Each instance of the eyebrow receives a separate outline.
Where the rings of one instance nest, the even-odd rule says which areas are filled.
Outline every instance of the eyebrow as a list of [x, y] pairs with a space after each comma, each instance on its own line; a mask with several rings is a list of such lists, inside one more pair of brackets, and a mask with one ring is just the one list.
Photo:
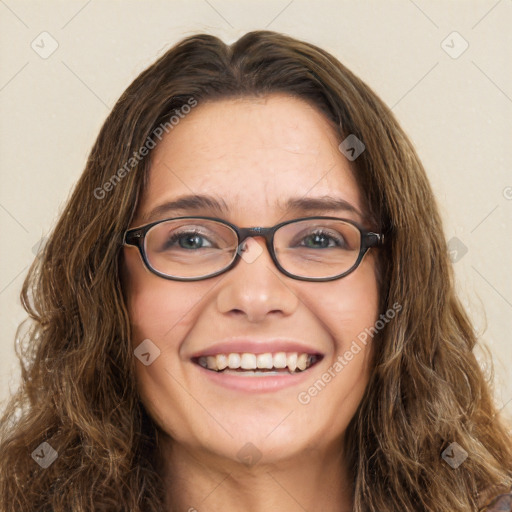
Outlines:
[[[184, 195], [155, 207], [147, 213], [143, 215], [141, 219], [142, 223], [148, 223], [162, 218], [166, 215], [180, 213], [187, 214], [201, 212], [207, 210], [212, 212], [220, 216], [229, 213], [229, 208], [225, 201], [221, 198], [217, 198], [209, 195]], [[345, 199], [331, 196], [321, 196], [319, 197], [306, 197], [290, 198], [282, 205], [281, 201], [276, 205], [284, 210], [292, 212], [295, 214], [311, 214], [317, 212], [348, 212], [359, 216], [361, 220], [364, 218], [363, 214], [354, 206]]]
[[352, 213], [357, 215], [363, 220], [363, 215], [357, 208], [347, 201], [345, 199], [331, 196], [323, 196], [319, 197], [310, 197], [290, 198], [285, 204], [284, 209], [299, 213], [329, 212], [328, 211], [338, 212], [342, 211]]
[[150, 222], [159, 218], [172, 212], [195, 212], [205, 210], [210, 210], [217, 214], [223, 214], [228, 212], [229, 208], [223, 199], [216, 199], [215, 197], [207, 195], [185, 195], [164, 203], [154, 208], [148, 213], [144, 214], [141, 219], [143, 223]]

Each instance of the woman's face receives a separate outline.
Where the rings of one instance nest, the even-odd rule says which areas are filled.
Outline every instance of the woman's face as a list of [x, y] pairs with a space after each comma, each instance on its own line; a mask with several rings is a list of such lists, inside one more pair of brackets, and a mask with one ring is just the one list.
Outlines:
[[[151, 417], [175, 442], [189, 450], [238, 461], [251, 459], [270, 462], [327, 449], [339, 442], [362, 397], [370, 373], [371, 337], [361, 335], [378, 320], [378, 293], [374, 256], [371, 249], [357, 269], [342, 279], [325, 282], [305, 282], [285, 276], [276, 269], [262, 238], [249, 238], [243, 260], [228, 272], [203, 281], [183, 282], [164, 279], [147, 271], [136, 248], [124, 247], [123, 278], [132, 327], [134, 351], [145, 339], [144, 351], [150, 353], [148, 365], [136, 359], [136, 377], [142, 400]], [[330, 197], [344, 200], [361, 213], [363, 206], [361, 194], [344, 155], [338, 150], [339, 140], [323, 115], [303, 101], [277, 93], [262, 99], [248, 98], [200, 104], [176, 125], [153, 151], [148, 186], [144, 192], [131, 227], [174, 216], [198, 215], [222, 218], [240, 227], [269, 226], [294, 218], [321, 215], [349, 218], [367, 226], [366, 218], [347, 209], [293, 210], [283, 206], [289, 199]], [[195, 356], [236, 353], [261, 354], [271, 352], [322, 354], [321, 360], [303, 372], [264, 376], [211, 371], [198, 364]], [[156, 207], [185, 195], [209, 195], [226, 207], [223, 212], [206, 208], [151, 213]]]

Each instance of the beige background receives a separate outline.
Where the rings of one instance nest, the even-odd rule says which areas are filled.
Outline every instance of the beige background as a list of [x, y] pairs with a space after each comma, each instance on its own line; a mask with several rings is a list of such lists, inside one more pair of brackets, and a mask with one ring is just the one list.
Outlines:
[[512, 274], [511, 270], [512, 228], [512, 34], [512, 0], [488, 1], [311, 1], [299, 0], [259, 1], [206, 0], [184, 1], [35, 1], [0, 0], [0, 153], [1, 175], [0, 208], [1, 245], [0, 266], [0, 403], [18, 383], [19, 371], [14, 352], [14, 335], [17, 323], [24, 317], [18, 298], [21, 285], [41, 238], [50, 230], [84, 166], [88, 152], [111, 107], [135, 76], [178, 40], [197, 31], [211, 33], [231, 42], [250, 30], [267, 28], [292, 35], [326, 48], [363, 79], [391, 106], [415, 145], [427, 169], [444, 218], [446, 237], [454, 251], [456, 274], [462, 300], [469, 309], [477, 329], [493, 352], [496, 374], [496, 401], [508, 417], [512, 417]]

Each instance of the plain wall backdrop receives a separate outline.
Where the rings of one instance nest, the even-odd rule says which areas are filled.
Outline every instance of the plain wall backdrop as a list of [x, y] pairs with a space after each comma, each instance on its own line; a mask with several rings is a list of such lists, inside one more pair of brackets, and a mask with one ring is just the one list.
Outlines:
[[[231, 43], [250, 30], [270, 29], [303, 39], [326, 49], [364, 80], [392, 109], [413, 142], [425, 166], [440, 207], [455, 269], [459, 293], [483, 341], [490, 347], [494, 358], [496, 403], [508, 418], [512, 417], [512, 273], [511, 269], [512, 227], [512, 0], [468, 1], [397, 0], [349, 1], [304, 0], [244, 1], [224, 0], [154, 1], [75, 0], [35, 2], [15, 0], [0, 0], [0, 158], [1, 178], [0, 203], [1, 250], [0, 263], [0, 404], [18, 384], [19, 368], [14, 349], [16, 327], [25, 316], [19, 301], [20, 288], [42, 239], [52, 228], [84, 166], [89, 152], [101, 126], [120, 94], [141, 71], [182, 37], [205, 31]], [[485, 371], [490, 367], [479, 351]]]

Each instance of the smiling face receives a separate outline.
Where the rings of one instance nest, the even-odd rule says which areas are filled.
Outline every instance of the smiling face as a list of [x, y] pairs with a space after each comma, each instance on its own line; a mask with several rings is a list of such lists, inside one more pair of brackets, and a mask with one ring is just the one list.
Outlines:
[[[136, 248], [123, 248], [123, 282], [131, 321], [133, 350], [148, 338], [160, 353], [149, 366], [136, 361], [136, 377], [143, 403], [154, 420], [176, 443], [205, 456], [219, 456], [239, 462], [244, 455], [261, 457], [261, 461], [277, 461], [309, 452], [326, 450], [339, 442], [363, 395], [369, 377], [372, 339], [365, 345], [356, 338], [378, 320], [378, 290], [373, 249], [369, 251], [358, 268], [344, 278], [326, 282], [299, 281], [278, 272], [261, 237], [248, 239], [246, 257], [226, 273], [202, 281], [186, 282], [167, 280], [147, 271]], [[351, 219], [366, 227], [362, 197], [347, 160], [338, 149], [339, 139], [324, 116], [304, 101], [278, 93], [262, 99], [248, 98], [201, 103], [169, 133], [155, 149], [152, 156], [148, 187], [144, 190], [131, 228], [157, 220], [185, 215], [219, 217], [240, 227], [270, 226], [299, 217], [322, 215]], [[319, 354], [321, 359], [303, 372], [292, 374], [288, 372], [275, 376], [253, 376], [224, 372], [220, 373], [201, 367], [196, 356], [248, 352], [248, 362], [253, 354], [272, 353], [262, 358], [278, 366], [283, 357], [275, 352]], [[283, 208], [289, 198], [318, 198], [328, 196], [348, 202], [355, 210], [300, 210]], [[207, 208], [166, 211], [154, 208], [185, 195], [209, 195], [225, 206], [224, 212]]]

